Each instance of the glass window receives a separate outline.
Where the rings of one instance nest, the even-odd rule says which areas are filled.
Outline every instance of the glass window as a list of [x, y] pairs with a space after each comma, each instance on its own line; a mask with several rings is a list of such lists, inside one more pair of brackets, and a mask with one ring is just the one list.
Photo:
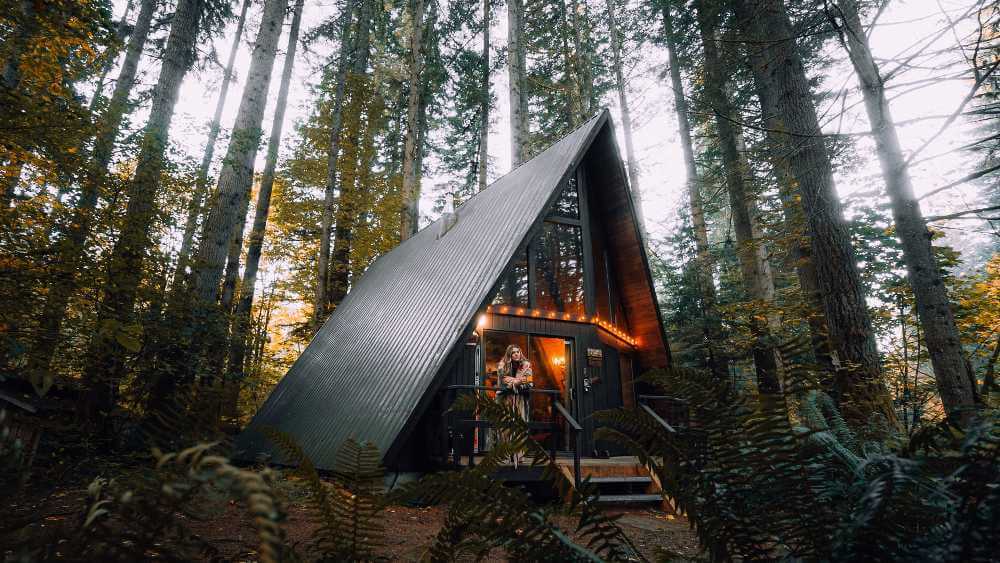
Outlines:
[[501, 282], [493, 301], [494, 305], [508, 305], [529, 308], [528, 262], [526, 251], [512, 265], [509, 271], [502, 276]]
[[[568, 348], [565, 339], [531, 335], [529, 358], [532, 363], [534, 374], [534, 385], [536, 389], [558, 390], [560, 394], [559, 400], [565, 405], [569, 405], [569, 384], [568, 371], [570, 359], [566, 357]], [[532, 420], [552, 420], [551, 401], [547, 395], [538, 393], [531, 396]]]
[[536, 254], [536, 300], [535, 307], [546, 310], [569, 313], [575, 316], [584, 314], [584, 290], [583, 259], [580, 226], [546, 222], [533, 247]]
[[555, 203], [550, 215], [575, 219], [579, 219], [580, 215], [579, 208], [579, 192], [577, 184], [577, 178], [571, 177]]

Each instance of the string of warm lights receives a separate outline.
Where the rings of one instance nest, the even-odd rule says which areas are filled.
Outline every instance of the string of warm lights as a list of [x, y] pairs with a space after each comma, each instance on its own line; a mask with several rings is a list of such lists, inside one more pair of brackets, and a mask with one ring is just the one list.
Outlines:
[[627, 343], [632, 346], [638, 346], [638, 340], [634, 338], [613, 324], [597, 316], [577, 315], [537, 309], [533, 309], [503, 305], [491, 305], [486, 307], [486, 312], [506, 315], [569, 321], [583, 323], [589, 323]]

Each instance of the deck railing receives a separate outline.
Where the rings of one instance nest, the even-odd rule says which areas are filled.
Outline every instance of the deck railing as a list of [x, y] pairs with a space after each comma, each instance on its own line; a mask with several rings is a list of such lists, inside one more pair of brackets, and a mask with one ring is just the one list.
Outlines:
[[[571, 449], [573, 457], [574, 485], [578, 487], [581, 477], [580, 456], [583, 427], [573, 416], [560, 400], [561, 394], [559, 390], [534, 388], [530, 394], [545, 396], [549, 401], [551, 421], [527, 421], [528, 429], [550, 432], [550, 456], [555, 462], [561, 440], [568, 430], [569, 436], [568, 444]], [[467, 467], [475, 466], [475, 456], [477, 452], [474, 443], [476, 430], [483, 429], [487, 433], [494, 426], [490, 421], [461, 417], [471, 413], [450, 413], [454, 416], [449, 419], [447, 424], [448, 438], [447, 449], [455, 466], [462, 466], [462, 449], [468, 452]], [[452, 405], [459, 394], [465, 392], [499, 392], [499, 387], [479, 385], [450, 385], [445, 388], [448, 405]]]
[[[665, 395], [637, 395], [638, 407], [649, 415], [663, 430], [676, 438], [687, 442], [693, 455], [691, 461], [695, 470], [704, 467], [707, 461], [707, 436], [704, 430], [695, 427], [691, 427], [689, 405], [686, 401]], [[659, 413], [650, 403], [655, 403], [661, 408]], [[666, 414], [666, 420], [660, 413]]]

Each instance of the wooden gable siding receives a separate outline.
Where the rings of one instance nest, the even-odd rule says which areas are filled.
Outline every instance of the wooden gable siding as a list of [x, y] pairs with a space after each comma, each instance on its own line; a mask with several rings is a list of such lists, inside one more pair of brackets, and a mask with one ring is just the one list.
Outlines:
[[608, 254], [617, 283], [616, 291], [624, 306], [631, 335], [638, 338], [637, 354], [640, 370], [665, 367], [670, 363], [669, 351], [646, 257], [640, 236], [622, 162], [609, 127], [609, 134], [598, 135], [582, 162], [590, 184], [591, 210], [597, 222], [602, 224], [607, 236]]

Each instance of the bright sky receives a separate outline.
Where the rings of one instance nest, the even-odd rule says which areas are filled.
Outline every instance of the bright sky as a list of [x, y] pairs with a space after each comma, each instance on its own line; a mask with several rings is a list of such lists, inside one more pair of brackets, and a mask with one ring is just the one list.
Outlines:
[[[668, 79], [659, 78], [666, 69], [666, 52], [653, 46], [643, 44], [640, 65], [629, 70], [629, 97], [636, 126], [635, 141], [641, 168], [640, 180], [648, 228], [654, 237], [665, 234], [676, 220], [677, 209], [687, 203], [683, 195], [684, 171]], [[894, 0], [870, 38], [876, 56], [886, 60], [911, 52], [942, 28], [945, 12], [952, 18], [964, 12], [972, 0]], [[969, 79], [932, 81], [916, 87], [893, 89], [892, 109], [905, 151], [912, 151], [936, 134], [946, 116], [955, 111], [970, 88]], [[199, 161], [206, 133], [216, 102], [222, 69], [216, 67], [190, 73], [183, 86], [170, 137], [182, 152]], [[967, 140], [969, 127], [960, 120], [923, 151], [912, 171], [918, 195], [948, 183], [973, 170], [976, 163], [963, 153], [945, 154]], [[289, 153], [295, 122], [306, 118], [313, 95], [310, 90], [320, 75], [318, 67], [324, 63], [330, 46], [315, 45], [312, 51], [298, 56], [285, 120], [283, 156]], [[835, 99], [819, 113], [834, 116], [841, 113], [842, 103], [848, 112], [826, 124], [826, 131], [861, 132], [869, 129], [848, 64], [833, 68], [824, 83], [828, 90], [852, 89], [845, 98]], [[499, 100], [490, 139], [490, 153], [497, 165], [491, 180], [509, 170], [510, 146], [508, 134], [507, 73], [505, 68], [493, 76], [492, 87]], [[852, 169], [838, 174], [838, 187], [842, 196], [878, 188], [884, 194], [871, 140], [864, 137], [859, 142], [858, 156]], [[237, 81], [230, 91], [222, 126], [231, 127], [236, 112], [257, 27], [261, 1], [250, 8], [248, 26], [237, 59]], [[966, 184], [923, 202], [924, 213], [928, 215], [976, 207], [976, 188]], [[334, 0], [306, 0], [303, 28], [304, 32], [337, 11]], [[943, 34], [929, 49], [944, 51], [939, 60], [961, 58], [954, 33]], [[964, 237], [963, 241], [953, 240], [960, 248], [971, 242], [968, 237], [981, 241], [990, 237], [969, 231], [988, 229], [965, 220], [948, 234]], [[281, 56], [275, 63], [270, 100], [264, 127], [269, 130], [282, 62]], [[506, 42], [506, 13], [500, 10], [493, 34], [497, 50]], [[235, 24], [214, 42], [220, 60], [226, 61]], [[931, 75], [926, 71], [914, 70], [898, 75], [892, 84], [917, 82]], [[431, 213], [430, 186], [444, 180], [425, 177], [423, 214]], [[156, 62], [145, 60], [144, 89], [156, 82]], [[612, 108], [619, 136], [619, 147], [624, 148], [615, 95], [605, 101]], [[217, 160], [226, 152], [224, 144], [216, 149]], [[259, 151], [258, 170], [262, 169], [263, 150]], [[143, 124], [144, 116], [135, 117], [133, 124]], [[124, 8], [124, 0], [119, 0], [119, 14]], [[959, 35], [970, 31], [970, 27], [959, 29]], [[283, 53], [286, 38], [280, 42]]]

